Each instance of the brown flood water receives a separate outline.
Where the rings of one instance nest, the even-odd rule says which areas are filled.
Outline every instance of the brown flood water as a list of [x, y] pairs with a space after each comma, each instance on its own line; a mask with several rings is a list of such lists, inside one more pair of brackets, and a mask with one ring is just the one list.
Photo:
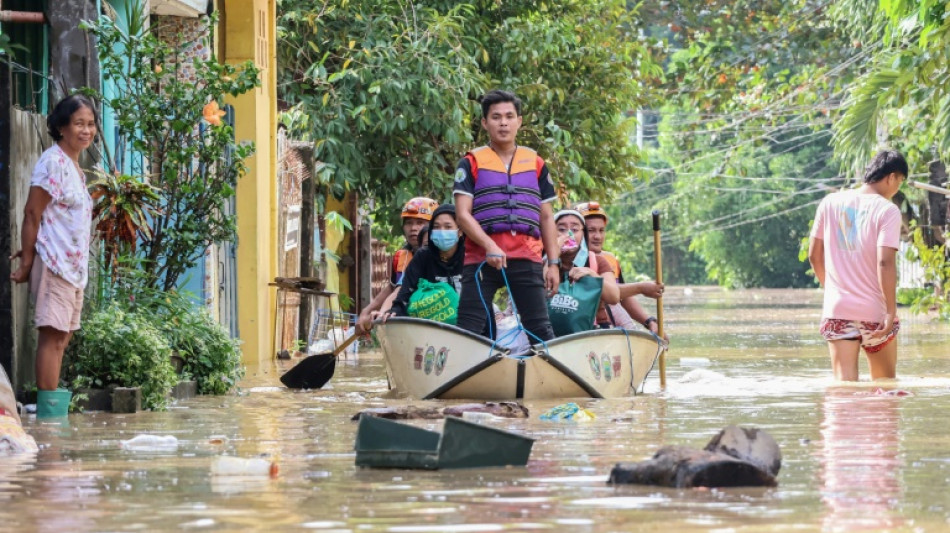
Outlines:
[[[281, 388], [273, 372], [247, 380], [237, 395], [184, 400], [166, 412], [127, 415], [87, 414], [70, 416], [67, 424], [24, 422], [43, 448], [37, 457], [19, 461], [0, 460], [0, 528], [10, 531], [126, 531], [205, 530], [211, 531], [298, 530], [370, 532], [567, 531], [950, 531], [950, 433], [946, 422], [950, 408], [950, 326], [903, 311], [897, 382], [889, 385], [913, 393], [905, 397], [870, 395], [879, 384], [839, 385], [831, 380], [826, 348], [816, 331], [821, 295], [815, 290], [722, 291], [718, 288], [672, 288], [664, 306], [673, 346], [667, 359], [668, 388], [661, 393], [656, 369], [647, 380], [646, 394], [621, 400], [580, 401], [598, 416], [588, 423], [541, 422], [536, 416], [559, 402], [527, 402], [532, 418], [491, 423], [537, 439], [527, 468], [441, 471], [360, 470], [354, 466], [355, 413], [364, 408], [407, 403], [383, 398], [387, 387], [381, 355], [367, 351], [337, 366], [336, 375], [325, 390], [294, 393]], [[785, 455], [777, 489], [684, 490], [606, 485], [605, 478], [615, 462], [645, 459], [663, 444], [702, 445], [728, 423], [761, 427], [774, 435]], [[269, 453], [280, 462], [279, 478], [216, 478], [209, 472], [213, 457], [224, 454], [248, 457]], [[123, 451], [118, 442], [142, 433], [177, 436], [177, 450]], [[437, 429], [439, 421], [418, 421], [421, 426]]]

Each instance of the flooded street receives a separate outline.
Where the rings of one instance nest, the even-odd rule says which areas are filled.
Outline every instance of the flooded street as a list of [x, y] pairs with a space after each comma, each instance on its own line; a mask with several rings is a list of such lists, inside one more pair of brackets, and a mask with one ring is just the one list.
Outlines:
[[[281, 387], [273, 370], [247, 380], [237, 395], [188, 399], [161, 413], [71, 415], [67, 423], [38, 423], [30, 416], [24, 423], [42, 448], [38, 458], [0, 462], [0, 520], [9, 531], [305, 530], [423, 532], [518, 531], [941, 531], [950, 529], [950, 434], [946, 422], [950, 408], [950, 326], [902, 310], [897, 383], [884, 385], [913, 393], [907, 396], [873, 394], [880, 384], [841, 385], [833, 383], [825, 344], [817, 333], [821, 296], [817, 290], [727, 291], [705, 288], [671, 288], [666, 299], [667, 330], [674, 342], [667, 358], [668, 388], [661, 393], [657, 369], [648, 377], [645, 395], [618, 400], [579, 400], [598, 417], [594, 421], [574, 423], [540, 421], [537, 415], [560, 402], [526, 402], [532, 418], [489, 423], [537, 439], [527, 468], [441, 471], [359, 470], [354, 465], [355, 413], [365, 408], [408, 403], [384, 398], [388, 386], [380, 353], [365, 352], [339, 365], [325, 390], [293, 393]], [[764, 428], [776, 438], [784, 456], [777, 489], [680, 490], [635, 486], [609, 487], [604, 481], [615, 462], [644, 460], [664, 444], [702, 445], [728, 423]], [[267, 453], [279, 463], [279, 477], [218, 477], [211, 474], [212, 459], [223, 454], [252, 457]], [[126, 451], [119, 442], [143, 433], [176, 436], [178, 448]], [[439, 428], [441, 421], [414, 421], [420, 427]]]

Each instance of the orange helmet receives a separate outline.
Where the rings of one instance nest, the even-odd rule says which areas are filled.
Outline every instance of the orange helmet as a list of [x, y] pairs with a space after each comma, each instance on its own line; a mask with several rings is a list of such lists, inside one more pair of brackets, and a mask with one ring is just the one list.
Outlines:
[[401, 215], [402, 219], [411, 218], [415, 218], [427, 221], [431, 221], [432, 214], [439, 204], [434, 200], [424, 197], [417, 197], [409, 200], [403, 207]]
[[575, 204], [574, 209], [578, 211], [586, 218], [598, 216], [603, 218], [605, 222], [609, 219], [599, 203], [595, 201], [590, 201], [581, 203]]

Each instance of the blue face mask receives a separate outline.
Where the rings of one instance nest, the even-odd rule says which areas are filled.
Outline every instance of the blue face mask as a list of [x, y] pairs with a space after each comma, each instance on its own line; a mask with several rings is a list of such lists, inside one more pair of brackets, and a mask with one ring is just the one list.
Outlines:
[[459, 240], [459, 234], [457, 230], [433, 230], [429, 236], [429, 241], [440, 250], [447, 251], [456, 246]]
[[586, 243], [586, 239], [582, 238], [579, 249], [574, 259], [573, 264], [578, 267], [584, 267], [588, 261], [589, 251]]

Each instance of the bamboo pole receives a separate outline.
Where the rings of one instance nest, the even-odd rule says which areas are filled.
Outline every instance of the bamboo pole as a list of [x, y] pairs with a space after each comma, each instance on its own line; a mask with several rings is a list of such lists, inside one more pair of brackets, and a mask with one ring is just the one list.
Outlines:
[[[661, 244], [660, 213], [659, 209], [652, 212], [653, 225], [655, 262], [655, 281], [662, 284], [662, 265]], [[663, 301], [662, 303], [662, 292], [656, 301], [657, 314], [658, 336], [662, 341], [664, 334]], [[660, 383], [662, 389], [666, 389], [666, 367], [665, 356], [666, 348], [660, 351], [659, 361]]]

